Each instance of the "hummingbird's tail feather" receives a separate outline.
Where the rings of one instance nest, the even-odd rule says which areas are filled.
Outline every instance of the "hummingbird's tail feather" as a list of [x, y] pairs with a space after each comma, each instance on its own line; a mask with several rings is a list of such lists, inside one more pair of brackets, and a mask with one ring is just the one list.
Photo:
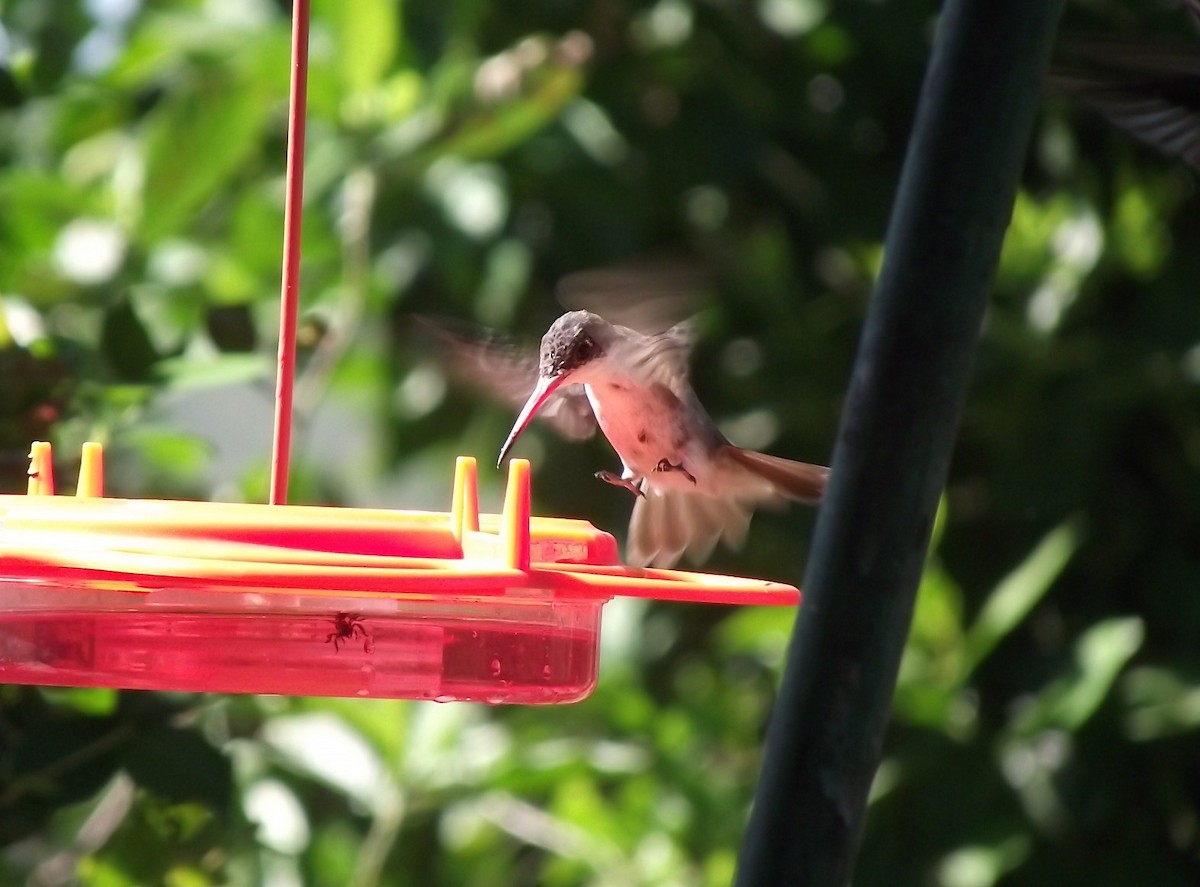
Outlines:
[[644, 496], [635, 501], [630, 523], [627, 548], [627, 562], [636, 566], [673, 567], [685, 553], [694, 564], [705, 560], [720, 540], [731, 548], [738, 548], [745, 539], [754, 505], [749, 501], [680, 491], [655, 489], [643, 483]]
[[725, 451], [738, 465], [771, 484], [778, 493], [798, 501], [812, 503], [820, 501], [826, 489], [829, 473], [827, 467], [782, 458], [726, 444]]

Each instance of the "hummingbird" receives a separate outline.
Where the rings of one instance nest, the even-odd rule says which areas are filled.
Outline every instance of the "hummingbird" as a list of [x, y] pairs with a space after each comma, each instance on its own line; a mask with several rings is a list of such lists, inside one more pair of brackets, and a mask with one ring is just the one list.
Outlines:
[[458, 340], [459, 370], [472, 363], [482, 383], [515, 402], [519, 391], [524, 402], [498, 457], [501, 464], [534, 416], [544, 412], [569, 437], [580, 438], [600, 429], [622, 462], [622, 472], [598, 471], [596, 478], [627, 490], [635, 497], [627, 540], [626, 561], [635, 566], [673, 567], [685, 553], [696, 563], [705, 559], [719, 540], [734, 548], [743, 541], [755, 507], [795, 501], [815, 503], [822, 498], [830, 471], [826, 468], [737, 447], [725, 437], [700, 402], [688, 381], [688, 359], [693, 338], [687, 321], [650, 335], [612, 322], [589, 310], [572, 310], [557, 318], [542, 338], [536, 361], [504, 349]]

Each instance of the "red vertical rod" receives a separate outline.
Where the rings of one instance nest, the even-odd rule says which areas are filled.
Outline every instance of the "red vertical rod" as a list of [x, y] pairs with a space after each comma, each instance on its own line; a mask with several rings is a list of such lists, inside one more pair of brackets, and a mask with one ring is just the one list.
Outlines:
[[306, 112], [310, 0], [294, 0], [291, 56], [292, 60], [288, 122], [288, 146], [286, 166], [286, 191], [276, 401], [270, 494], [270, 504], [286, 504], [291, 443], [296, 331], [299, 299], [299, 274]]

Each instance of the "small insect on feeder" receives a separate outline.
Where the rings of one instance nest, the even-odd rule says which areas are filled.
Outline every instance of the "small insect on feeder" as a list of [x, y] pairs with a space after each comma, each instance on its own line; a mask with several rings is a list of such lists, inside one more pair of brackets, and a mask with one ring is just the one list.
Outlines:
[[685, 601], [795, 605], [800, 593], [789, 585], [712, 574], [622, 567], [614, 538], [585, 521], [530, 516], [530, 466], [526, 460], [512, 460], [502, 514], [479, 514], [475, 459], [457, 459], [451, 511], [446, 513], [103, 497], [101, 448], [86, 444], [76, 497], [55, 495], [49, 443], [33, 446], [28, 495], [0, 495], [0, 682], [170, 690], [385, 697], [537, 704], [571, 702], [587, 696], [596, 682], [602, 605], [617, 595]]
[[529, 462], [512, 460], [502, 514], [479, 514], [475, 459], [458, 458], [450, 513], [286, 505], [297, 308], [308, 30], [308, 0], [295, 0], [278, 378], [270, 504], [235, 504], [104, 497], [102, 449], [95, 444], [84, 445], [77, 495], [56, 496], [50, 444], [34, 443], [27, 495], [0, 495], [0, 682], [63, 686], [483, 701], [494, 703], [563, 703], [585, 698], [596, 682], [601, 607], [616, 595], [683, 601], [796, 605], [800, 593], [791, 585], [691, 572], [623, 567], [614, 538], [583, 521], [531, 516]]

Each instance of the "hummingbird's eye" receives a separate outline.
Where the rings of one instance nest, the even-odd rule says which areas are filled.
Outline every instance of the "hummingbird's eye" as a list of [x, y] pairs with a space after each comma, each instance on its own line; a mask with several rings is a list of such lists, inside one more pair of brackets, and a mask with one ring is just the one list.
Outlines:
[[585, 336], [578, 341], [574, 351], [574, 357], [577, 362], [584, 362], [595, 356], [598, 352], [598, 347], [593, 339], [589, 336]]

